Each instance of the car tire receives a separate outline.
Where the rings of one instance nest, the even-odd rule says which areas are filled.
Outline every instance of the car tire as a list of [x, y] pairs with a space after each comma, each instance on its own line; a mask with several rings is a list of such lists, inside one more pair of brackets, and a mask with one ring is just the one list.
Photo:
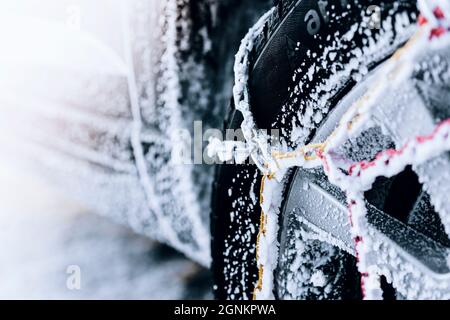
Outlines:
[[[296, 76], [308, 79], [307, 70], [326, 49], [332, 47], [340, 55], [335, 64], [343, 66], [352, 62], [353, 52], [364, 49], [373, 38], [376, 43], [378, 32], [383, 33], [383, 27], [378, 31], [357, 33], [349, 40], [335, 42], [332, 38], [350, 31], [355, 24], [361, 26], [364, 22], [364, 15], [373, 5], [377, 5], [383, 17], [404, 12], [413, 24], [416, 17], [416, 4], [406, 1], [330, 1], [324, 1], [325, 5], [331, 5], [324, 11], [316, 1], [302, 1], [287, 0], [277, 1], [265, 23], [261, 33], [256, 36], [254, 48], [250, 53], [249, 89], [252, 114], [258, 129], [279, 129], [282, 138], [292, 148], [310, 142], [322, 121], [304, 127], [307, 133], [303, 140], [293, 143], [288, 139], [292, 134], [292, 123], [299, 111], [300, 101], [312, 102], [317, 87], [333, 73], [332, 69], [319, 71], [309, 83], [301, 88], [301, 94], [291, 95], [288, 88], [295, 86], [293, 79], [295, 70], [305, 70]], [[256, 165], [249, 164], [239, 165], [222, 164], [217, 167], [213, 191], [211, 227], [213, 272], [215, 281], [215, 294], [218, 299], [251, 299], [259, 277], [256, 256], [260, 215], [259, 196], [262, 175]], [[302, 239], [308, 249], [304, 253], [313, 256], [310, 266], [303, 266], [303, 272], [311, 274], [320, 269], [334, 277], [333, 285], [326, 288], [317, 288], [312, 284], [303, 284], [306, 289], [292, 295], [279, 287], [287, 288], [287, 284], [275, 283], [275, 297], [294, 299], [360, 299], [362, 295], [359, 284], [359, 274], [356, 267], [356, 259], [348, 253], [324, 243]], [[371, 71], [382, 63], [406, 40], [405, 35], [392, 33], [384, 51], [361, 63], [360, 67]], [[357, 84], [350, 78], [333, 88], [333, 93], [328, 99], [328, 111], [320, 117], [325, 120], [328, 112]], [[224, 129], [239, 129], [244, 117], [235, 107], [232, 101]], [[284, 217], [280, 215], [280, 248], [286, 247], [286, 234], [297, 230], [293, 224], [283, 223]], [[284, 193], [286, 199], [289, 192], [290, 179], [286, 179]], [[279, 264], [276, 278], [283, 274], [283, 265]], [[326, 252], [328, 259], [324, 264], [322, 258]], [[393, 19], [387, 23], [391, 26], [397, 22]], [[390, 293], [390, 287], [386, 288], [386, 298]]]

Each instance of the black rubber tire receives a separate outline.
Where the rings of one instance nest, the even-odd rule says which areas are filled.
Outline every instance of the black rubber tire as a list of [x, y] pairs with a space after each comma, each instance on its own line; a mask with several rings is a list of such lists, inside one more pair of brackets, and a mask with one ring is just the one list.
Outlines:
[[[277, 117], [281, 112], [281, 106], [291, 99], [288, 95], [288, 88], [293, 84], [291, 80], [294, 71], [302, 61], [308, 64], [314, 61], [305, 57], [307, 49], [319, 50], [327, 42], [326, 38], [337, 30], [342, 31], [348, 30], [352, 23], [360, 18], [360, 10], [370, 5], [379, 4], [385, 14], [391, 10], [408, 12], [414, 21], [416, 9], [415, 3], [408, 1], [355, 1], [347, 8], [339, 8], [339, 4], [348, 1], [331, 1], [335, 6], [336, 16], [342, 15], [343, 10], [348, 13], [345, 19], [331, 19], [315, 36], [307, 35], [304, 16], [311, 8], [319, 12], [317, 1], [307, 0], [302, 1], [288, 0], [275, 2], [277, 8], [267, 22], [262, 33], [256, 38], [254, 50], [250, 54], [250, 63], [253, 67], [250, 72], [250, 96], [252, 110], [257, 126], [264, 129], [287, 129]], [[211, 224], [212, 240], [212, 252], [215, 296], [219, 299], [250, 299], [257, 281], [256, 244], [260, 216], [259, 199], [259, 190], [261, 175], [254, 165], [221, 165], [217, 167], [213, 191]], [[225, 124], [226, 129], [238, 129], [243, 119], [239, 111], [235, 110], [232, 101], [231, 109]], [[351, 256], [345, 264], [351, 276], [345, 278], [352, 291], [359, 279], [354, 260]], [[330, 101], [330, 110], [356, 84], [350, 80], [339, 88]], [[343, 51], [356, 47], [362, 47], [364, 35], [360, 35], [348, 42], [347, 47], [339, 48]], [[303, 44], [308, 43], [305, 49], [294, 52], [290, 49], [290, 41], [299, 41]], [[360, 298], [360, 292], [350, 293], [344, 288], [345, 294], [332, 296], [335, 298]], [[382, 62], [387, 56], [364, 67], [372, 69]], [[325, 78], [330, 75], [330, 70], [322, 70], [318, 78]], [[319, 83], [320, 79], [314, 79], [309, 87], [310, 91]], [[299, 111], [287, 109], [284, 113]], [[309, 90], [301, 93], [307, 97]], [[349, 62], [343, 57], [342, 63]], [[311, 138], [315, 131], [311, 130]], [[323, 16], [320, 23], [324, 23]]]

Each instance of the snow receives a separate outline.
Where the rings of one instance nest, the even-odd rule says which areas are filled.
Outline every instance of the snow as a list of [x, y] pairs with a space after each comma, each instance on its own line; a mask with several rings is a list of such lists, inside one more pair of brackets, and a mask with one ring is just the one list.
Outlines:
[[[426, 136], [413, 138], [397, 151], [388, 151], [379, 154], [373, 162], [363, 161], [344, 168], [334, 162], [333, 151], [352, 137], [356, 136], [373, 123], [370, 119], [370, 110], [379, 105], [387, 86], [392, 87], [403, 85], [412, 72], [412, 68], [403, 68], [401, 73], [397, 71], [395, 80], [391, 70], [399, 71], [399, 65], [414, 66], [415, 54], [409, 51], [408, 55], [404, 54], [406, 61], [399, 62], [399, 56], [378, 73], [382, 80], [386, 74], [392, 81], [373, 85], [375, 89], [361, 99], [364, 103], [356, 103], [342, 119], [341, 124], [325, 145], [323, 158], [326, 172], [331, 182], [347, 192], [352, 221], [352, 231], [355, 239], [363, 239], [356, 242], [356, 249], [359, 259], [359, 269], [363, 276], [365, 295], [367, 299], [382, 298], [378, 280], [380, 272], [377, 266], [379, 262], [374, 260], [372, 243], [376, 240], [369, 235], [369, 228], [365, 219], [367, 210], [365, 205], [364, 192], [370, 189], [378, 176], [391, 177], [403, 171], [406, 166], [412, 164], [417, 166], [436, 157], [446, 151], [450, 150], [449, 129], [450, 129], [448, 119], [437, 126], [434, 132]], [[422, 291], [421, 297], [436, 297], [445, 298], [444, 291], [437, 290], [433, 291], [426, 291], [428, 296]], [[406, 284], [402, 283], [403, 287], [396, 281], [397, 288], [407, 296], [412, 296], [405, 288]], [[417, 41], [411, 50], [422, 50], [424, 43]], [[297, 163], [305, 162], [304, 155]], [[343, 173], [341, 168], [350, 173], [348, 176]], [[447, 221], [445, 214], [442, 220]], [[449, 40], [441, 39], [441, 43]], [[438, 288], [447, 286], [441, 284]]]
[[[133, 130], [132, 143], [140, 178], [146, 194], [149, 206], [156, 207], [154, 211], [158, 223], [161, 228], [161, 233], [171, 245], [207, 266], [210, 262], [209, 235], [208, 226], [204, 223], [202, 207], [197, 198], [200, 193], [199, 188], [194, 182], [192, 167], [187, 170], [185, 166], [176, 164], [170, 159], [161, 166], [156, 165], [151, 157], [152, 153], [164, 153], [171, 154], [173, 146], [176, 146], [176, 141], [171, 141], [167, 144], [158, 145], [158, 136], [152, 139], [156, 144], [146, 155], [143, 150], [141, 135], [143, 124], [140, 101], [136, 81], [140, 80], [134, 73], [134, 52], [129, 51], [127, 57], [127, 64], [130, 68], [129, 77], [129, 87], [133, 117]], [[177, 1], [171, 0], [161, 5], [162, 17], [148, 17], [159, 20], [165, 36], [161, 36], [163, 51], [160, 64], [153, 72], [157, 71], [161, 73], [161, 77], [158, 81], [158, 98], [152, 107], [156, 109], [162, 103], [159, 125], [163, 126], [161, 131], [171, 133], [184, 127], [190, 123], [182, 121], [182, 107], [179, 102], [181, 95], [181, 72], [178, 59], [179, 50], [189, 50], [189, 43], [185, 42], [189, 36], [189, 26], [182, 24], [181, 36], [178, 32], [179, 23], [178, 14], [186, 14], [187, 7], [177, 5]], [[140, 46], [141, 38], [131, 38], [130, 26], [134, 14], [144, 9], [139, 7], [132, 7], [133, 11], [125, 10], [124, 33], [126, 38], [125, 47], [134, 50]], [[153, 12], [148, 3], [144, 11], [149, 13]], [[124, 10], [130, 7], [124, 4]], [[193, 83], [200, 80], [193, 78]], [[189, 238], [188, 242], [181, 238]], [[184, 224], [189, 220], [189, 225]]]
[[248, 32], [242, 41], [236, 57], [234, 68], [235, 80], [233, 91], [234, 100], [236, 109], [242, 113], [244, 119], [241, 126], [244, 137], [247, 143], [247, 148], [252, 151], [251, 155], [252, 159], [259, 169], [266, 173], [265, 165], [271, 166], [271, 162], [265, 161], [267, 157], [265, 154], [269, 149], [267, 145], [270, 140], [267, 134], [263, 131], [257, 131], [255, 123], [249, 105], [248, 79], [249, 75], [249, 63], [248, 56], [254, 45], [254, 41], [257, 35], [261, 33], [266, 23], [276, 9], [272, 8], [258, 20], [258, 21]]
[[[325, 115], [328, 111], [328, 99], [343, 80], [350, 77], [359, 82], [368, 70], [361, 65], [367, 66], [370, 62], [388, 54], [391, 40], [397, 34], [393, 46], [398, 45], [411, 35], [412, 28], [409, 24], [409, 17], [405, 15], [398, 16], [393, 30], [391, 17], [383, 22], [383, 32], [375, 43], [370, 37], [370, 44], [364, 48], [364, 53], [359, 49], [355, 49], [350, 63], [325, 81], [312, 96], [311, 104], [306, 104], [298, 118], [300, 125], [292, 131], [295, 140], [289, 144], [300, 146], [291, 152], [281, 152], [267, 146], [268, 137], [257, 129], [250, 110], [247, 84], [249, 63], [248, 54], [252, 49], [255, 36], [261, 32], [272, 12], [268, 12], [249, 32], [242, 42], [241, 47], [236, 57], [234, 99], [237, 109], [242, 112], [244, 118], [242, 129], [253, 160], [264, 174], [261, 202], [262, 216], [265, 223], [261, 228], [258, 244], [258, 263], [262, 272], [259, 285], [255, 291], [255, 299], [273, 299], [273, 274], [278, 258], [278, 243], [277, 239], [279, 202], [275, 200], [279, 196], [284, 174], [288, 168], [299, 166], [305, 168], [323, 166], [330, 182], [346, 192], [349, 205], [349, 211], [359, 269], [361, 273], [363, 294], [366, 299], [380, 299], [382, 294], [378, 276], [386, 273], [400, 293], [407, 297], [436, 298], [445, 298], [449, 293], [447, 281], [441, 283], [424, 274], [397, 254], [395, 248], [388, 248], [390, 254], [384, 256], [378, 236], [373, 235], [366, 219], [366, 207], [364, 197], [364, 191], [368, 190], [379, 176], [390, 177], [399, 173], [408, 165], [418, 166], [450, 150], [450, 124], [447, 120], [438, 125], [432, 134], [417, 137], [411, 136], [402, 148], [381, 153], [373, 162], [362, 162], [349, 165], [334, 158], [335, 152], [339, 147], [366, 130], [374, 127], [373, 111], [383, 98], [386, 90], [403, 86], [412, 74], [417, 59], [426, 50], [450, 46], [450, 36], [447, 34], [430, 41], [430, 35], [436, 26], [431, 23], [422, 27], [403, 49], [399, 50], [390, 61], [377, 72], [378, 80], [364, 97], [356, 102], [342, 118], [339, 127], [323, 144], [304, 146], [305, 139], [321, 119], [318, 114]], [[382, 268], [383, 261], [377, 261], [378, 252], [388, 260], [388, 265], [393, 265], [394, 272]], [[300, 86], [306, 84], [314, 75], [316, 69], [313, 65], [308, 72], [304, 72], [305, 82], [300, 81]], [[322, 67], [330, 53], [328, 49], [318, 60]], [[350, 39], [359, 26], [355, 25], [342, 39]], [[448, 233], [448, 213], [440, 211]], [[425, 282], [415, 283], [413, 279], [425, 277]], [[446, 11], [449, 3], [440, 2]], [[301, 87], [295, 87], [293, 92], [301, 92]], [[336, 40], [336, 47], [331, 50], [339, 48], [340, 42]], [[319, 275], [314, 278], [321, 284]], [[343, 170], [349, 172], [349, 176], [344, 174]], [[387, 125], [396, 126], [395, 122]], [[424, 283], [424, 288], [418, 288]], [[335, 64], [332, 58], [330, 63]]]
[[278, 216], [280, 211], [283, 192], [283, 181], [286, 171], [279, 171], [276, 176], [272, 177], [264, 176], [261, 188], [262, 192], [260, 202], [262, 219], [264, 223], [260, 228], [257, 246], [257, 262], [262, 274], [261, 280], [262, 284], [261, 288], [256, 288], [254, 292], [254, 298], [264, 300], [274, 298], [273, 292], [274, 272], [278, 264], [278, 255], [279, 245], [278, 240], [279, 220]]
[[445, 17], [450, 17], [450, 3], [446, 0], [418, 0], [417, 2], [421, 12], [425, 17], [431, 25], [435, 26], [440, 24], [445, 23], [447, 28], [450, 27], [449, 21], [441, 21], [435, 16], [434, 11], [436, 8], [440, 8], [443, 12]]
[[293, 242], [286, 246], [284, 252], [280, 252], [280, 275], [278, 278], [279, 284], [277, 293], [281, 299], [334, 299], [332, 288], [333, 284], [326, 276], [322, 268], [327, 265], [336, 253], [336, 248], [330, 245], [324, 245], [316, 239], [310, 237], [314, 234], [305, 230], [301, 226], [297, 229], [291, 229], [292, 234], [289, 237], [289, 242]]
[[[7, 143], [8, 149], [20, 159], [42, 167], [38, 170], [97, 213], [133, 227], [135, 231], [171, 245], [205, 266], [210, 264], [209, 205], [212, 177], [211, 166], [187, 166], [177, 164], [171, 157], [173, 149], [177, 146], [169, 132], [181, 129], [190, 129], [194, 118], [200, 116], [197, 109], [187, 110], [193, 103], [181, 104], [182, 84], [188, 73], [191, 77], [188, 96], [198, 98], [198, 109], [204, 110], [209, 92], [204, 87], [204, 71], [192, 57], [185, 58], [190, 46], [189, 38], [192, 26], [188, 23], [181, 26], [177, 14], [182, 14], [189, 21], [189, 7], [179, 1], [101, 0], [95, 2], [84, 0], [44, 0], [20, 0], [2, 5], [0, 24], [4, 40], [0, 46], [0, 64], [3, 71], [0, 76], [0, 113], [0, 131], [12, 136]], [[208, 36], [205, 29], [201, 34], [206, 50], [208, 45]], [[79, 21], [79, 25], [67, 25], [72, 18]]]
[[245, 142], [233, 141], [223, 141], [217, 138], [211, 138], [208, 145], [207, 149], [208, 155], [211, 159], [217, 156], [220, 162], [228, 162], [232, 161], [237, 164], [241, 164], [245, 162], [248, 158], [250, 153], [247, 146]]
[[322, 271], [315, 271], [317, 272], [313, 273], [310, 280], [314, 287], [324, 287], [326, 284], [326, 279]]
[[[193, 299], [212, 299], [208, 272], [179, 254], [144, 237], [133, 233], [131, 229], [114, 223], [107, 219], [92, 213], [31, 171], [26, 171], [1, 157], [0, 162], [0, 245], [2, 254], [0, 256], [0, 298], [5, 299]], [[81, 277], [80, 290], [67, 288], [67, 283], [71, 266], [79, 267]]]

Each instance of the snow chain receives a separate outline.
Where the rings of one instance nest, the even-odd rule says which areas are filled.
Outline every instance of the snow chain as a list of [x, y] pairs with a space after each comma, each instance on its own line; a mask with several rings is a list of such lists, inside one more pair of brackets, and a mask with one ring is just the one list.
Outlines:
[[[313, 167], [322, 166], [328, 176], [332, 175], [339, 176], [342, 172], [333, 172], [333, 168], [339, 168], [332, 162], [333, 158], [330, 151], [340, 143], [352, 135], [352, 131], [359, 124], [360, 128], [367, 119], [366, 114], [370, 109], [362, 110], [370, 99], [373, 92], [377, 93], [378, 89], [382, 87], [383, 77], [361, 98], [353, 104], [347, 113], [353, 115], [346, 121], [341, 121], [337, 127], [324, 143], [306, 145], [293, 152], [284, 152], [272, 151], [272, 160], [276, 165], [275, 172], [266, 171], [261, 179], [260, 198], [261, 213], [260, 220], [260, 226], [256, 245], [258, 268], [258, 280], [253, 295], [253, 299], [257, 299], [259, 294], [263, 291], [263, 287], [266, 282], [264, 278], [265, 266], [260, 260], [260, 244], [261, 238], [267, 235], [268, 212], [264, 212], [264, 195], [266, 180], [272, 181], [278, 170], [294, 167]], [[423, 26], [432, 21], [437, 25], [428, 26], [430, 33], [429, 40], [447, 33], [450, 26], [442, 23], [445, 17], [444, 11], [441, 7], [437, 6], [429, 10], [424, 9], [429, 3], [425, 1], [418, 1], [423, 12], [432, 12], [432, 17], [422, 15], [418, 23]], [[352, 164], [349, 168], [349, 179], [360, 176], [362, 170], [375, 166], [381, 158], [387, 164], [391, 158], [401, 157], [403, 152], [413, 144], [409, 143], [399, 150], [386, 150], [378, 155], [375, 160], [370, 162], [364, 161]], [[412, 140], [418, 145], [432, 141], [437, 137], [442, 138], [447, 146], [440, 152], [450, 149], [449, 141], [450, 119], [447, 119], [437, 126], [434, 132], [427, 136], [419, 136]], [[394, 54], [390, 61], [394, 63], [394, 67], [387, 75], [390, 79], [395, 78], [404, 64], [396, 64], [405, 54], [408, 50], [414, 46], [419, 39], [423, 37], [424, 28], [420, 28], [418, 32], [401, 48]], [[352, 207], [357, 204], [358, 199], [352, 199], [347, 195], [349, 206], [349, 216], [353, 230], [356, 224], [367, 222], [355, 220], [352, 216]], [[361, 277], [361, 285], [364, 297], [365, 291], [365, 281], [372, 276], [367, 270], [360, 269]], [[358, 257], [358, 249], [363, 243], [363, 236], [354, 232], [355, 249]], [[446, 14], [449, 7], [445, 6]], [[338, 135], [346, 130], [344, 135]], [[267, 163], [264, 168], [270, 168]], [[366, 297], [367, 298], [375, 298], [374, 296]], [[444, 33], [441, 29], [446, 28]], [[333, 140], [337, 137], [337, 141]], [[287, 160], [295, 160], [290, 162]]]

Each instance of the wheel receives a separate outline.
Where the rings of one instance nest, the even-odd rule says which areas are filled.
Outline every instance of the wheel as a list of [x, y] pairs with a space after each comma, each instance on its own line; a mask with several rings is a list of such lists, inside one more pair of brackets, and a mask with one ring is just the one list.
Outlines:
[[[248, 54], [250, 63], [248, 84], [251, 113], [258, 129], [279, 130], [282, 145], [292, 149], [322, 138], [334, 128], [342, 113], [334, 110], [345, 109], [366, 90], [374, 73], [412, 34], [417, 16], [417, 6], [409, 1], [277, 1], [276, 6], [263, 18], [261, 32], [255, 35], [253, 48]], [[289, 173], [283, 183], [278, 240], [280, 244], [278, 266], [274, 272], [274, 297], [289, 299], [358, 299], [362, 297], [360, 279], [353, 251], [344, 245], [337, 245], [318, 236], [319, 232], [299, 219], [295, 210], [303, 200], [317, 196], [301, 191], [302, 181], [319, 186], [322, 194], [332, 194], [339, 199], [340, 193], [327, 183], [321, 171], [305, 172], [299, 168]], [[257, 238], [260, 224], [260, 211], [259, 204], [261, 173], [255, 165], [224, 165], [218, 166], [214, 185], [212, 223], [212, 253], [216, 297], [220, 299], [251, 299], [259, 278], [256, 253]], [[384, 210], [392, 205], [393, 192], [408, 184], [412, 190], [422, 189], [409, 183], [414, 177], [407, 173], [403, 177], [379, 183], [367, 197]], [[380, 138], [379, 131], [365, 134], [362, 145], [367, 147], [360, 153], [369, 157], [393, 144], [392, 140]], [[233, 102], [224, 128], [239, 129], [243, 120], [242, 114], [234, 109]], [[382, 16], [380, 28], [372, 29], [370, 15], [374, 10]], [[395, 292], [384, 277], [382, 281], [385, 298], [394, 298]], [[308, 210], [325, 214], [328, 208], [319, 206]], [[359, 143], [349, 146], [350, 154], [357, 154]], [[416, 200], [420, 192], [407, 197]], [[391, 209], [397, 213], [403, 210]], [[349, 237], [348, 229], [344, 234]], [[339, 78], [332, 76], [339, 73]]]

